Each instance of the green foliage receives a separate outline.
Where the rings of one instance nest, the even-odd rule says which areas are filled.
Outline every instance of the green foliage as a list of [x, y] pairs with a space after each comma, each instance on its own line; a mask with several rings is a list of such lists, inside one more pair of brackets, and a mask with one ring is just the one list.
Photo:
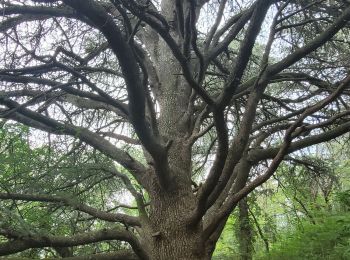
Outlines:
[[318, 220], [316, 225], [306, 221], [303, 222], [301, 226], [295, 230], [291, 230], [285, 233], [273, 247], [271, 251], [268, 255], [260, 256], [255, 259], [267, 259], [271, 260], [284, 259], [296, 260], [303, 259], [335, 259], [350, 259], [350, 212], [341, 214], [324, 216], [316, 220]]
[[232, 231], [235, 229], [236, 221], [236, 217], [233, 213], [229, 218], [226, 224], [223, 232], [216, 245], [216, 249], [213, 256], [212, 260], [228, 260], [238, 256], [238, 252], [237, 243], [235, 235], [236, 234]]
[[[92, 149], [88, 149], [82, 144], [73, 139], [69, 145], [62, 143], [59, 138], [48, 144], [29, 139], [29, 129], [18, 124], [6, 123], [0, 129], [0, 192], [5, 193], [36, 194], [44, 194], [69, 198], [79, 203], [83, 203], [96, 208], [110, 208], [120, 203], [117, 196], [124, 192], [120, 180], [110, 173], [99, 170], [98, 166], [114, 166], [111, 160]], [[108, 227], [108, 223], [96, 220], [89, 215], [76, 211], [71, 206], [64, 207], [56, 203], [48, 203], [29, 201], [0, 200], [0, 227], [20, 232], [24, 236], [38, 234], [49, 234], [66, 236], [78, 233], [82, 233]], [[84, 253], [88, 252], [92, 253], [108, 251], [110, 247], [116, 248], [125, 246], [117, 241], [102, 243], [94, 243], [87, 246], [76, 247], [74, 251]], [[18, 254], [18, 256], [33, 259], [40, 259], [44, 257], [57, 257], [57, 252], [46, 249], [31, 249]], [[0, 236], [0, 240], [7, 241], [4, 237]]]
[[[250, 217], [254, 224], [253, 229], [254, 255], [253, 259], [268, 260], [277, 260], [281, 259], [292, 260], [315, 260], [324, 259], [335, 260], [350, 259], [350, 187], [349, 176], [350, 170], [348, 153], [344, 153], [344, 147], [339, 148], [339, 144], [334, 143], [329, 147], [317, 147], [319, 154], [306, 153], [297, 157], [293, 160], [284, 162], [279, 168], [274, 177], [249, 196]], [[231, 224], [227, 224], [216, 248], [214, 259], [239, 259], [238, 252], [239, 236], [235, 236], [235, 229]], [[229, 218], [235, 220], [235, 213]]]
[[350, 190], [346, 190], [346, 191], [336, 193], [335, 197], [338, 202], [343, 206], [345, 210], [350, 211]]

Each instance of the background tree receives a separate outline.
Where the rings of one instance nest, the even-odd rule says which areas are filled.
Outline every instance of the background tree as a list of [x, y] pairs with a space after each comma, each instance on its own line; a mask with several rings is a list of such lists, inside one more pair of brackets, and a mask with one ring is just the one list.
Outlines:
[[[248, 254], [241, 250], [240, 243], [253, 244], [249, 254], [255, 259], [349, 259], [349, 241], [350, 236], [349, 227], [350, 222], [349, 199], [349, 157], [347, 152], [349, 148], [348, 139], [343, 138], [336, 142], [318, 145], [312, 149], [304, 151], [292, 160], [286, 160], [279, 168], [271, 179], [248, 196], [248, 215], [251, 225], [241, 227], [241, 212], [235, 212], [231, 215], [217, 244], [213, 259], [244, 259]], [[250, 237], [239, 234], [249, 226]]]
[[[271, 207], [267, 207], [263, 210], [269, 215], [274, 214], [279, 211], [279, 217], [275, 219], [277, 225], [276, 232], [276, 240], [271, 242], [271, 250], [269, 254], [256, 251], [256, 259], [278, 259], [282, 258], [293, 259], [346, 259], [350, 257], [348, 248], [350, 236], [349, 227], [350, 227], [349, 194], [349, 186], [348, 177], [349, 171], [348, 164], [349, 160], [345, 154], [334, 153], [339, 144], [333, 143], [331, 147], [327, 147], [319, 145], [316, 154], [319, 156], [313, 160], [311, 155], [307, 158], [303, 158], [304, 164], [296, 167], [289, 162], [281, 167], [276, 176], [276, 180], [271, 180], [271, 185], [273, 192], [270, 196], [275, 208]], [[348, 147], [348, 143], [346, 143], [343, 152]], [[320, 157], [324, 158], [322, 162], [318, 161]], [[291, 171], [290, 167], [295, 167], [295, 170]], [[299, 181], [303, 179], [303, 184]]]
[[[15, 124], [6, 124], [0, 132], [1, 162], [1, 188], [9, 193], [1, 196], [10, 196], [11, 190], [16, 190], [17, 193], [30, 195], [13, 200], [7, 199], [1, 201], [1, 233], [16, 239], [34, 236], [44, 236], [50, 233], [63, 236], [81, 232], [87, 232], [101, 227], [101, 218], [108, 222], [118, 218], [118, 214], [112, 214], [107, 211], [115, 211], [128, 206], [117, 202], [118, 201], [111, 198], [122, 196], [125, 192], [120, 178], [115, 178], [116, 171], [112, 168], [113, 164], [97, 152], [87, 148], [80, 143], [76, 143], [74, 147], [64, 147], [62, 142], [53, 142], [49, 145], [32, 148], [33, 144], [26, 137], [31, 136], [28, 128], [19, 126]], [[22, 253], [21, 256], [36, 259], [51, 257], [70, 257], [74, 254], [100, 252], [96, 257], [119, 257], [129, 260], [130, 254], [124, 244], [117, 241], [107, 241], [103, 243], [92, 243], [84, 248], [60, 247], [47, 248], [43, 250], [35, 248]], [[86, 204], [96, 207], [101, 206], [106, 212], [98, 211], [86, 206]], [[118, 254], [101, 254], [107, 251], [121, 249]], [[73, 192], [79, 199], [70, 196]], [[40, 194], [32, 194], [40, 189]], [[56, 194], [51, 197], [47, 194]], [[34, 201], [29, 203], [25, 201]]]
[[[28, 232], [18, 225], [6, 225], [0, 231], [5, 240], [0, 246], [0, 255], [7, 255], [33, 248], [68, 248], [106, 241], [123, 241], [129, 244], [135, 254], [131, 257], [145, 259], [207, 259], [211, 257], [218, 239], [231, 212], [244, 197], [270, 178], [284, 159], [309, 146], [336, 138], [349, 131], [349, 82], [347, 53], [350, 6], [347, 1], [322, 1], [272, 0], [240, 1], [176, 0], [146, 1], [41, 0], [19, 1], [2, 1], [0, 30], [2, 34], [1, 89], [0, 95], [1, 117], [13, 120], [48, 133], [48, 138], [71, 149], [77, 141], [85, 144], [104, 155], [102, 165], [88, 160], [68, 175], [71, 183], [82, 170], [85, 174], [94, 163], [95, 178], [101, 177], [100, 172], [108, 172], [118, 178], [134, 197], [138, 209], [121, 212], [115, 211], [103, 200], [91, 201], [88, 195], [84, 201], [78, 189], [64, 189], [64, 196], [58, 192], [60, 186], [52, 182], [53, 190], [40, 187], [33, 189], [17, 189], [18, 182], [3, 181], [1, 200], [54, 203], [59, 208], [66, 206], [103, 221], [100, 225], [60, 235], [47, 229], [33, 226]], [[119, 258], [117, 252], [103, 257]], [[110, 200], [115, 197], [107, 192], [104, 196]], [[57, 178], [66, 173], [58, 169]], [[253, 52], [254, 47], [259, 49], [258, 55]]]

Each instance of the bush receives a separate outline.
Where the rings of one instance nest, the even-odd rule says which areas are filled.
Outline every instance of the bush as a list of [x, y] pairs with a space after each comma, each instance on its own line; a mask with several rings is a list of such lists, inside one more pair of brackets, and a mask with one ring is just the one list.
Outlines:
[[311, 260], [315, 259], [330, 260], [343, 260], [350, 259], [350, 212], [341, 214], [324, 216], [317, 219], [317, 224], [305, 223], [299, 228], [293, 231], [288, 232], [280, 239], [278, 243], [274, 245], [269, 254], [270, 255], [260, 256], [255, 259], [267, 259], [271, 260], [278, 259], [298, 260], [305, 259]]

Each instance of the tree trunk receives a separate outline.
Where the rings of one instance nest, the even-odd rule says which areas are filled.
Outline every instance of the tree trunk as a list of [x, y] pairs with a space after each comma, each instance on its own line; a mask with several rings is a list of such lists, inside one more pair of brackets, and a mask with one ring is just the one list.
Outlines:
[[162, 189], [156, 179], [156, 175], [150, 184], [151, 188], [149, 193], [151, 202], [148, 222], [143, 225], [144, 234], [143, 241], [152, 260], [191, 259], [196, 260], [211, 259], [204, 254], [206, 254], [204, 243], [201, 238], [202, 232], [202, 223], [193, 228], [189, 228], [185, 220], [189, 218], [189, 212], [193, 211], [197, 203], [197, 200], [191, 188], [191, 159], [189, 146], [183, 141], [178, 141], [174, 140], [169, 150], [169, 156], [170, 174], [172, 178], [171, 186], [166, 190]]
[[204, 244], [201, 240], [201, 226], [192, 229], [188, 227], [183, 220], [188, 217], [188, 213], [192, 203], [188, 203], [194, 200], [183, 194], [179, 193], [175, 193], [171, 195], [167, 194], [162, 195], [162, 199], [157, 201], [157, 205], [151, 210], [150, 219], [153, 221], [150, 224], [151, 229], [149, 233], [149, 238], [147, 242], [152, 260], [179, 259], [206, 259], [205, 256]]
[[[150, 222], [143, 226], [144, 233], [142, 238], [152, 260], [191, 259], [209, 259], [205, 254], [205, 247], [201, 237], [202, 233], [202, 223], [190, 229], [184, 220], [189, 218], [189, 213], [194, 211], [197, 204], [197, 200], [192, 190], [192, 183], [191, 176], [192, 170], [191, 145], [188, 141], [188, 137], [191, 132], [191, 121], [193, 114], [188, 112], [188, 105], [191, 94], [191, 89], [182, 75], [182, 70], [180, 65], [165, 42], [161, 39], [154, 43], [157, 51], [151, 53], [153, 64], [157, 72], [157, 79], [160, 86], [160, 90], [158, 98], [159, 104], [159, 111], [158, 126], [160, 135], [166, 142], [170, 142], [168, 153], [169, 173], [172, 185], [165, 190], [160, 187], [156, 175], [151, 181], [149, 194], [151, 203], [148, 221]], [[169, 20], [174, 20], [175, 1], [162, 1], [162, 5], [163, 15]], [[174, 30], [172, 32], [174, 39], [179, 39]]]
[[249, 219], [249, 214], [248, 207], [247, 198], [245, 198], [239, 202], [239, 229], [237, 233], [238, 233], [239, 248], [240, 259], [245, 260], [251, 260], [252, 258], [253, 245], [252, 240], [252, 230], [251, 225]]

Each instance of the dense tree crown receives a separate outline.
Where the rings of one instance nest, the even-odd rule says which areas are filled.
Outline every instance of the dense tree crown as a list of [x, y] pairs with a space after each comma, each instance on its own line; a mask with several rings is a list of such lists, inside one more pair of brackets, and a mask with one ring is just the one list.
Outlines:
[[27, 257], [67, 257], [73, 259], [210, 259], [229, 216], [242, 199], [269, 179], [284, 160], [296, 160], [304, 148], [336, 138], [350, 131], [349, 86], [349, 39], [350, 2], [343, 0], [212, 0], [2, 0], [0, 14], [1, 49], [0, 72], [0, 116], [3, 120], [1, 133], [0, 217], [0, 255], [9, 255], [21, 252]]

